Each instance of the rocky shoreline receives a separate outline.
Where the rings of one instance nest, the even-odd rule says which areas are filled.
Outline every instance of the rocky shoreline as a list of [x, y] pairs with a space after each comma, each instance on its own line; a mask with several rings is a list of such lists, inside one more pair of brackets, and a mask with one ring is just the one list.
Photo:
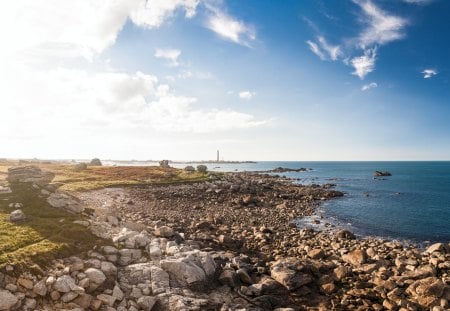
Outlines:
[[54, 189], [40, 185], [48, 194], [49, 202], [57, 202], [58, 209], [70, 206], [71, 211], [87, 215], [86, 220], [79, 222], [95, 234], [110, 241], [110, 245], [99, 246], [85, 254], [56, 261], [43, 275], [17, 274], [11, 265], [0, 271], [0, 310], [265, 310], [448, 310], [450, 297], [450, 246], [443, 243], [434, 244], [424, 251], [410, 245], [375, 239], [358, 239], [349, 231], [320, 232], [309, 229], [298, 230], [292, 222], [296, 218], [311, 215], [322, 201], [343, 195], [332, 189], [332, 185], [311, 186], [294, 185], [287, 179], [271, 175], [247, 173], [229, 173], [222, 175], [212, 175], [209, 182], [162, 186], [137, 186], [96, 190], [66, 197]]

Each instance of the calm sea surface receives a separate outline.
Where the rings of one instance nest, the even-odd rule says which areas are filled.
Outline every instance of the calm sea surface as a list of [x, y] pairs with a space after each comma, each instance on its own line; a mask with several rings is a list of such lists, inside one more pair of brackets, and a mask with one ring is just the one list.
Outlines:
[[[415, 242], [434, 241], [450, 242], [450, 162], [259, 162], [257, 163], [231, 164], [208, 164], [208, 169], [218, 171], [257, 171], [268, 170], [278, 167], [299, 168], [303, 167], [313, 169], [307, 172], [291, 173], [280, 174], [288, 177], [301, 179], [298, 183], [307, 184], [315, 184], [332, 183], [336, 184], [336, 190], [344, 191], [345, 197], [325, 202], [320, 212], [329, 222], [350, 228], [357, 234], [404, 240], [411, 240]], [[388, 170], [393, 176], [374, 180], [373, 175], [374, 170]], [[175, 167], [183, 167], [187, 164], [176, 164]]]

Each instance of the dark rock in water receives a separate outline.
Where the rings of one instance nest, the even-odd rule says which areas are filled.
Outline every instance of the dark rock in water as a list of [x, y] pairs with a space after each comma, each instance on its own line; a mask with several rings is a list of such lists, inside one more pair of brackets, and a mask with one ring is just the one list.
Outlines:
[[102, 162], [99, 160], [101, 159], [95, 158], [93, 159], [92, 159], [89, 165], [92, 166], [102, 166]]
[[390, 172], [386, 171], [375, 171], [374, 174], [375, 177], [391, 176], [393, 175]]
[[8, 169], [8, 175], [7, 179], [9, 183], [32, 183], [36, 184], [40, 186], [44, 186], [51, 182], [54, 177], [54, 173], [46, 171], [44, 171], [39, 168], [35, 166], [22, 166], [20, 167], [14, 167]]
[[339, 231], [337, 235], [339, 237], [337, 238], [344, 239], [352, 239], [350, 240], [356, 239], [356, 236], [351, 232], [347, 230], [343, 230]]
[[305, 168], [303, 168], [295, 169], [279, 167], [269, 171], [272, 172], [276, 173], [293, 172], [305, 172], [309, 170]]

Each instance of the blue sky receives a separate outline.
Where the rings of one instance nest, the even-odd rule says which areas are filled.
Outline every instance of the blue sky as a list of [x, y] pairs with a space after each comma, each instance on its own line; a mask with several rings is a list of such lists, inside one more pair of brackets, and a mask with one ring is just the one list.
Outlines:
[[212, 159], [219, 148], [225, 160], [450, 160], [449, 84], [450, 52], [450, 2], [445, 0], [261, 1], [180, 0], [88, 1], [80, 3], [38, 0], [34, 1], [20, 0], [9, 5], [0, 18], [7, 48], [0, 52], [3, 94], [1, 108], [7, 118], [0, 124], [1, 157], [83, 158], [98, 157], [120, 159]]

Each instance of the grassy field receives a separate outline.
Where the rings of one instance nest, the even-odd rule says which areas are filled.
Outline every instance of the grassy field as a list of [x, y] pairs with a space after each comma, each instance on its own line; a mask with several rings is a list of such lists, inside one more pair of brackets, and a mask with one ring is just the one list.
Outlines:
[[[83, 216], [71, 214], [51, 207], [40, 193], [40, 190], [24, 184], [11, 185], [13, 193], [9, 194], [0, 194], [0, 269], [8, 264], [14, 265], [27, 269], [38, 270], [45, 267], [52, 259], [59, 258], [81, 253], [97, 245], [103, 245], [107, 242], [97, 238], [90, 233], [88, 229], [72, 222], [82, 219]], [[195, 172], [189, 173], [182, 170], [170, 168], [164, 169], [157, 167], [89, 167], [85, 170], [76, 171], [72, 165], [40, 163], [27, 163], [27, 165], [38, 165], [41, 169], [55, 172], [55, 177], [51, 184], [57, 185], [60, 190], [71, 192], [85, 191], [95, 189], [114, 186], [149, 184], [166, 184], [202, 181], [208, 178], [207, 174]], [[8, 219], [9, 213], [16, 208], [8, 207], [9, 203], [22, 203], [27, 220], [19, 224], [13, 224]], [[8, 167], [15, 166], [17, 162], [0, 161], [0, 186], [8, 186], [6, 179]]]
[[[25, 269], [38, 271], [46, 266], [53, 259], [81, 253], [97, 245], [106, 244], [102, 240], [94, 236], [84, 227], [72, 222], [81, 219], [81, 216], [71, 214], [51, 207], [40, 194], [39, 190], [33, 188], [29, 185], [15, 185], [11, 194], [0, 194], [0, 268], [8, 264], [19, 266], [19, 271]], [[28, 218], [25, 222], [14, 224], [9, 221], [9, 213], [16, 208], [9, 207], [9, 203], [23, 203], [22, 210]]]
[[194, 172], [189, 173], [182, 170], [171, 168], [163, 169], [159, 167], [129, 167], [119, 166], [115, 167], [109, 166], [95, 166], [89, 167], [85, 170], [79, 171], [74, 170], [72, 165], [42, 165], [43, 169], [46, 169], [55, 173], [55, 177], [52, 183], [62, 183], [60, 190], [69, 191], [84, 191], [107, 187], [144, 184], [164, 184], [201, 181], [207, 179], [207, 175], [202, 173]]

